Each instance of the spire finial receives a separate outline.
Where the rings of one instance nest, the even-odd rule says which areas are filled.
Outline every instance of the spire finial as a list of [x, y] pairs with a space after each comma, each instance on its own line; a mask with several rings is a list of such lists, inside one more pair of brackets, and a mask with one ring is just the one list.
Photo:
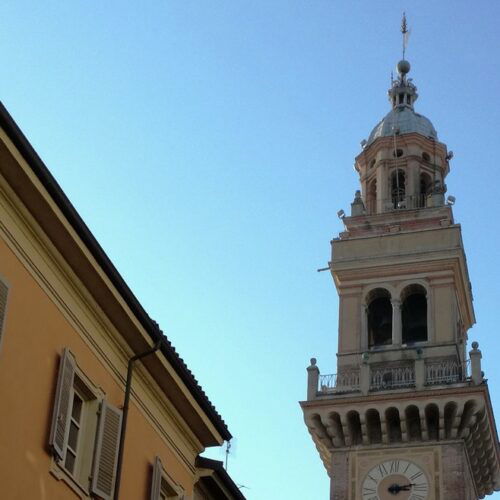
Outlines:
[[408, 42], [410, 31], [408, 30], [406, 16], [405, 12], [403, 12], [402, 22], [401, 24], [402, 42], [403, 42], [402, 46], [403, 50], [402, 49], [403, 57], [403, 61], [405, 58], [405, 54]]

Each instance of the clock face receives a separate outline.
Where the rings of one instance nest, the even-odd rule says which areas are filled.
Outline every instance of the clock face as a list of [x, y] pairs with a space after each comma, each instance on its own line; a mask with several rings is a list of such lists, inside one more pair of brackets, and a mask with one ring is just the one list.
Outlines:
[[363, 480], [361, 488], [362, 500], [427, 500], [429, 497], [429, 481], [426, 474], [422, 468], [414, 463], [407, 460], [393, 459], [382, 462], [374, 467], [368, 472]]

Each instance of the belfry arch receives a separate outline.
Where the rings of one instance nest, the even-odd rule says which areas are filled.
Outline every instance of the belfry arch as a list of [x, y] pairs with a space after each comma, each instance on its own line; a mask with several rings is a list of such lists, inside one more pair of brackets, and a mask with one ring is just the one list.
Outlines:
[[368, 345], [370, 348], [392, 344], [392, 337], [393, 317], [391, 300], [391, 296], [388, 290], [384, 288], [377, 288], [368, 293], [367, 300], [367, 323]]
[[411, 344], [417, 342], [428, 341], [428, 310], [427, 291], [421, 284], [413, 284], [406, 287], [403, 291], [401, 297], [401, 309], [402, 341], [403, 344]]

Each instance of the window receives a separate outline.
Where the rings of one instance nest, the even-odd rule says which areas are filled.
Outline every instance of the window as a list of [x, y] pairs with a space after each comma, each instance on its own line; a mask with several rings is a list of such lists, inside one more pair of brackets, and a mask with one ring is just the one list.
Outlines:
[[427, 318], [427, 293], [424, 287], [415, 283], [406, 288], [403, 293], [402, 299], [402, 343], [407, 344], [422, 341], [427, 341], [428, 337]]
[[181, 500], [184, 498], [181, 487], [174, 482], [172, 478], [169, 477], [163, 467], [160, 457], [156, 457], [153, 465], [153, 469], [150, 500]]
[[392, 305], [390, 299], [390, 295], [388, 291], [381, 288], [373, 290], [369, 295], [368, 300], [368, 335], [369, 347], [375, 347], [384, 345], [388, 345], [392, 343]]
[[418, 202], [418, 207], [425, 207], [427, 203], [427, 196], [431, 193], [432, 187], [432, 181], [429, 175], [425, 173], [420, 174], [420, 194]]
[[392, 173], [391, 178], [391, 195], [392, 207], [395, 209], [401, 209], [406, 208], [405, 173], [402, 169], [397, 169]]
[[63, 479], [75, 489], [94, 494], [105, 500], [111, 500], [114, 492], [118, 445], [121, 428], [121, 411], [110, 405], [92, 389], [92, 385], [78, 368], [75, 359], [67, 347], [61, 356], [49, 443], [56, 463], [56, 470], [52, 470], [59, 478]]

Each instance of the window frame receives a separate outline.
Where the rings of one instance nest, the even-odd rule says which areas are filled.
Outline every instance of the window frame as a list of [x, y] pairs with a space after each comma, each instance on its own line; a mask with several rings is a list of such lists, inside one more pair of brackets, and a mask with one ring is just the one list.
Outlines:
[[156, 456], [153, 465], [153, 469], [151, 483], [151, 487], [150, 500], [184, 500], [184, 489], [177, 483], [174, 480], [165, 470], [162, 464], [160, 457]]
[[[91, 381], [77, 364], [74, 356], [69, 349], [65, 347], [60, 359], [55, 399], [53, 405], [52, 425], [49, 441], [52, 458], [49, 470], [57, 479], [63, 481], [82, 499], [91, 499], [97, 495], [101, 498], [111, 499], [114, 491], [114, 482], [116, 475], [117, 446], [121, 430], [122, 411], [110, 404], [105, 398], [105, 393]], [[115, 466], [111, 484], [101, 483], [102, 475], [107, 473], [103, 454], [102, 440], [104, 434], [116, 441]], [[73, 414], [75, 394], [83, 401], [80, 413], [80, 426], [77, 438], [76, 451], [69, 443], [71, 425], [74, 419]], [[75, 457], [74, 465], [71, 469], [67, 464], [68, 448]], [[116, 427], [109, 427], [113, 419]]]

